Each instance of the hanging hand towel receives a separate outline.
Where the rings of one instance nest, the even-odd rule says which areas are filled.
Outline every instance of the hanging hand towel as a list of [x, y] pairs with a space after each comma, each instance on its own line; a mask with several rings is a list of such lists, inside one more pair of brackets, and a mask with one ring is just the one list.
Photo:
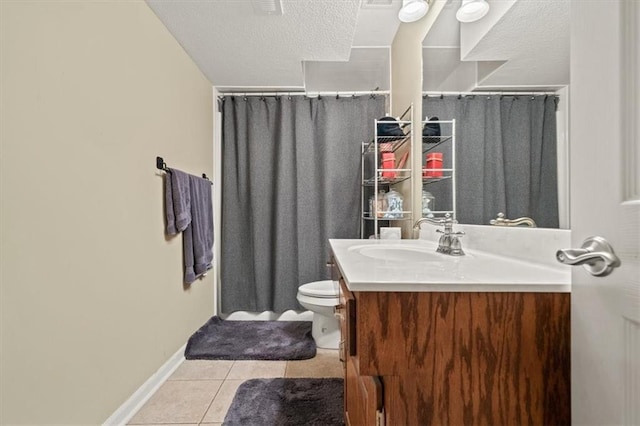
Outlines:
[[171, 173], [165, 174], [165, 201], [166, 229], [167, 234], [174, 235], [184, 230], [188, 226], [191, 221], [191, 204], [190, 181], [188, 174], [178, 170], [171, 169]]
[[190, 284], [207, 271], [212, 268], [213, 252], [213, 221], [211, 181], [193, 175], [189, 175], [190, 185], [190, 192], [191, 210], [190, 214], [191, 222], [187, 228], [183, 231], [183, 239], [184, 261], [185, 270], [184, 279], [185, 283]]

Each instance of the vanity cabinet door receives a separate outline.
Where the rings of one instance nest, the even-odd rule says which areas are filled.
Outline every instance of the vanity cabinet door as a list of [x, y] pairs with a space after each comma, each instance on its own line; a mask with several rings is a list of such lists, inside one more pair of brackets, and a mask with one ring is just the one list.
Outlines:
[[354, 361], [349, 357], [346, 362], [345, 381], [344, 395], [345, 403], [345, 424], [348, 426], [357, 426], [364, 425], [364, 405], [361, 390], [360, 392], [359, 376]]
[[372, 376], [360, 376], [360, 384], [362, 392], [362, 396], [364, 411], [364, 421], [363, 425], [369, 425], [384, 426], [385, 424], [383, 405], [383, 400], [382, 383], [378, 377]]
[[345, 422], [347, 426], [380, 426], [384, 424], [382, 401], [382, 384], [378, 377], [364, 376], [359, 375], [356, 357], [349, 357], [346, 363], [345, 390]]

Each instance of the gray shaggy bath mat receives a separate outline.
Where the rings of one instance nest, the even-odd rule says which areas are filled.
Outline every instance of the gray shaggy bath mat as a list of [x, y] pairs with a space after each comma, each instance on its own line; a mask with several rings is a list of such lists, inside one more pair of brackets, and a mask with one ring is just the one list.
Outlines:
[[238, 389], [224, 420], [223, 426], [341, 426], [345, 425], [343, 410], [343, 378], [276, 378], [274, 379], [254, 379], [243, 382]]
[[312, 321], [225, 321], [215, 315], [190, 337], [185, 350], [185, 358], [191, 360], [195, 359], [216, 360], [299, 360], [313, 358], [316, 353], [316, 346], [311, 334]]

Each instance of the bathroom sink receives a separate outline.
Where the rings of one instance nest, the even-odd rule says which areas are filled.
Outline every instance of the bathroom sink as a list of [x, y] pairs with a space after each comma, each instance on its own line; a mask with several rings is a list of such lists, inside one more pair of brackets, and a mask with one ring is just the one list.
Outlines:
[[411, 246], [389, 245], [361, 245], [349, 248], [349, 250], [370, 258], [382, 260], [401, 262], [420, 262], [437, 261], [442, 260], [442, 255], [435, 252], [433, 248]]

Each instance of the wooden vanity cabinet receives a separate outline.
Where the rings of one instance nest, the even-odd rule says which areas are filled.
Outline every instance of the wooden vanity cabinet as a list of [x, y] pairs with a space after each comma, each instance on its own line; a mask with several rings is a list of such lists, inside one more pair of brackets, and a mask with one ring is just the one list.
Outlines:
[[371, 425], [384, 425], [384, 420], [382, 408], [382, 384], [378, 376], [361, 376], [359, 370], [359, 362], [357, 354], [356, 333], [356, 308], [354, 295], [345, 287], [344, 280], [340, 279], [340, 304], [337, 309], [337, 313], [340, 320], [341, 332], [341, 339], [339, 349], [339, 355], [345, 370], [345, 422], [346, 426]]
[[345, 368], [345, 423], [350, 426], [399, 425], [570, 425], [570, 342], [569, 325], [570, 293], [537, 293], [371, 292], [351, 292], [340, 276], [340, 305], [338, 309], [342, 334], [340, 356]]

